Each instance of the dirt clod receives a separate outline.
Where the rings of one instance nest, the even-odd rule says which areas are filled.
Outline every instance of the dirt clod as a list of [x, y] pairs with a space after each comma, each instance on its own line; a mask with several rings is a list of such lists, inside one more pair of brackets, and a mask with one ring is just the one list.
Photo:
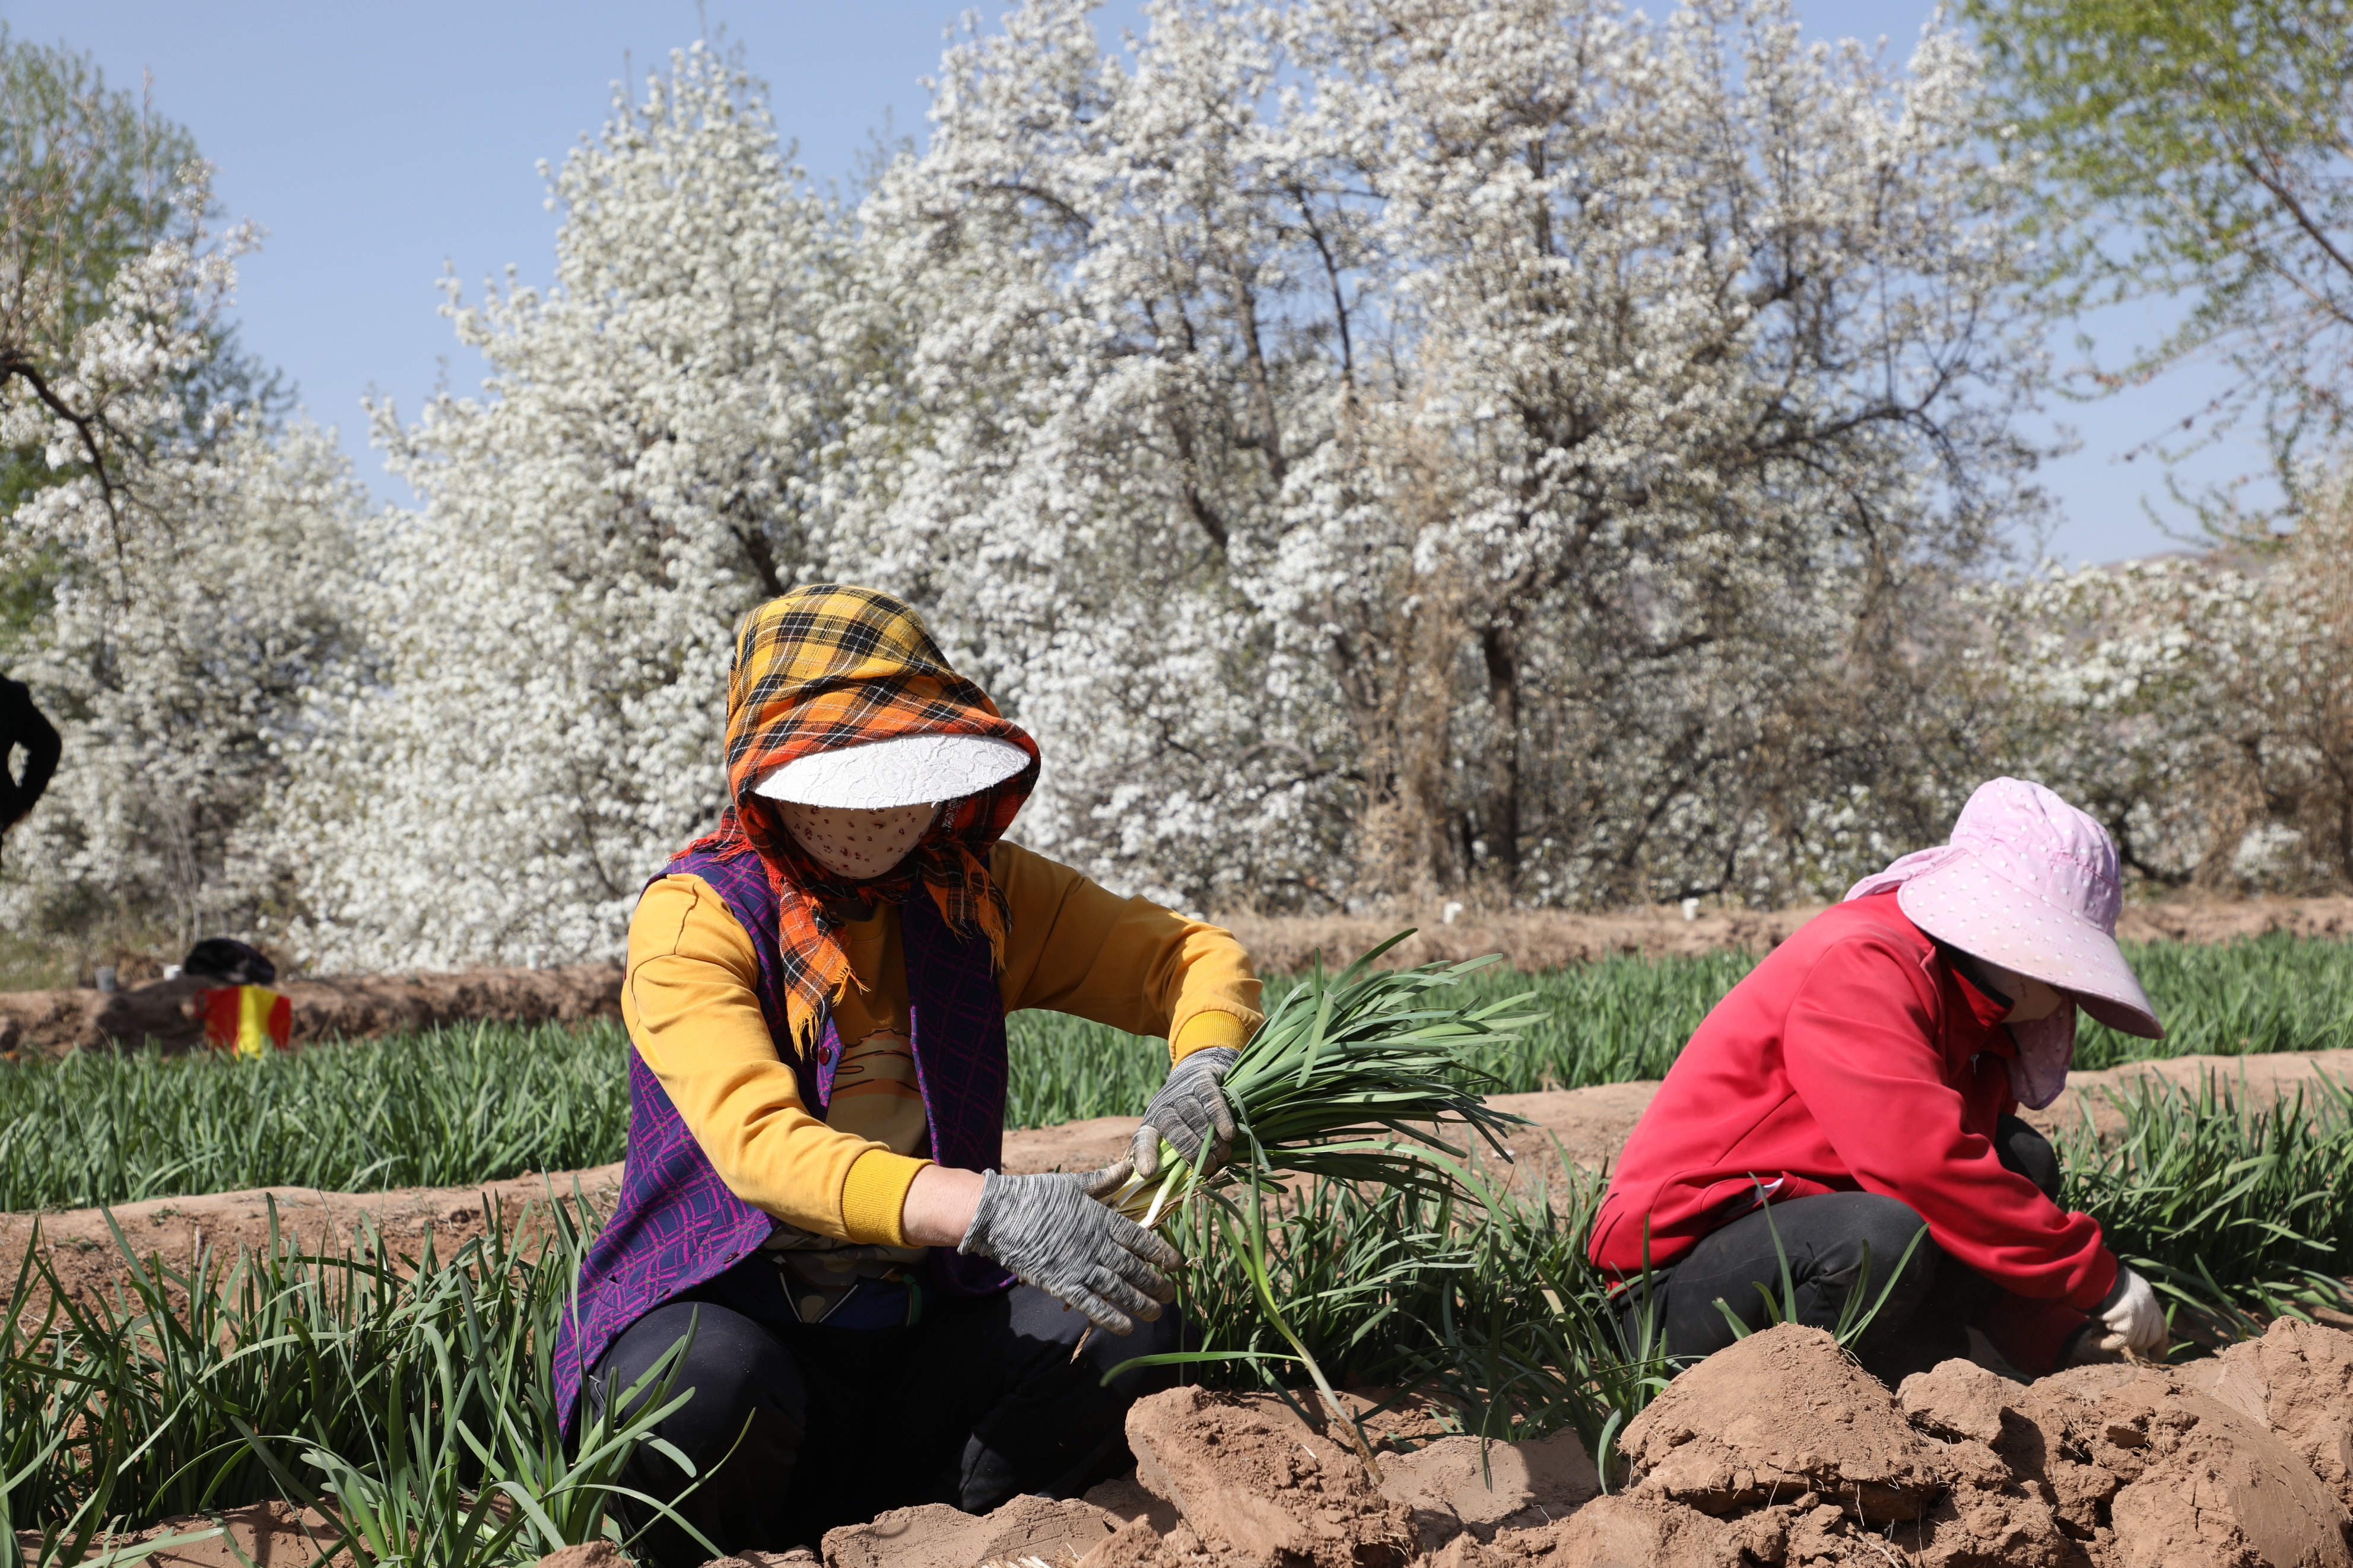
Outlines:
[[2152, 1373], [2146, 1384], [2114, 1392], [2108, 1400], [2141, 1394], [2147, 1401], [2148, 1465], [2139, 1479], [2116, 1494], [2111, 1516], [2122, 1563], [2132, 1568], [2168, 1568], [2174, 1563], [2201, 1563], [2232, 1568], [2353, 1568], [2346, 1543], [2347, 1510], [2304, 1461], [2274, 1435], [2216, 1400], [2183, 1391], [2178, 1380]]
[[1078, 1564], [1078, 1568], [1177, 1568], [1182, 1561], [1154, 1526], [1149, 1516], [1140, 1516], [1124, 1524], [1089, 1551]]
[[1050, 1564], [1083, 1560], [1119, 1528], [1121, 1521], [1103, 1510], [1079, 1500], [1059, 1500], [1027, 1495], [1016, 1498], [985, 1517], [971, 1515], [940, 1503], [889, 1511], [868, 1522], [827, 1531], [822, 1543], [826, 1568], [976, 1568], [984, 1563], [1036, 1557]]
[[[2260, 1359], [2243, 1353], [2236, 1363], [2168, 1371], [2117, 1366], [2075, 1369], [2021, 1388], [1962, 1363], [1949, 1363], [1905, 1381], [1900, 1397], [1916, 1428], [1959, 1452], [1982, 1447], [2000, 1460], [2000, 1486], [1971, 1476], [1930, 1514], [1918, 1561], [1942, 1568], [2079, 1563], [2096, 1568], [2353, 1568], [2345, 1536], [2353, 1519], [2307, 1461], [2264, 1421], [2205, 1392], [2236, 1371], [2235, 1397], [2261, 1411], [2266, 1405], [2251, 1367]], [[2284, 1335], [2278, 1349], [2283, 1362], [2331, 1363], [2347, 1347]]]
[[1521, 1443], [1487, 1443], [1468, 1436], [1446, 1436], [1409, 1454], [1383, 1457], [1381, 1494], [1410, 1510], [1423, 1551], [1439, 1548], [1466, 1531], [1479, 1541], [1489, 1540], [1500, 1529], [1537, 1527], [1569, 1514], [1600, 1490], [1599, 1475], [1576, 1434], [1565, 1431], [1545, 1439]]
[[1172, 1504], [1144, 1489], [1132, 1473], [1096, 1485], [1084, 1494], [1084, 1500], [1123, 1521], [1146, 1521], [1156, 1532], [1166, 1535], [1176, 1527], [1179, 1519]]
[[1221, 1564], [1262, 1563], [1273, 1568], [1401, 1568], [1418, 1545], [1412, 1517], [1407, 1507], [1382, 1495], [1362, 1462], [1335, 1435], [1313, 1431], [1275, 1398], [1218, 1394], [1184, 1386], [1140, 1400], [1130, 1411], [1125, 1427], [1142, 1486], [1172, 1504], [1214, 1561]]
[[1596, 1498], [1564, 1522], [1540, 1533], [1548, 1551], [1530, 1551], [1539, 1542], [1525, 1538], [1499, 1542], [1504, 1551], [1533, 1559], [1543, 1568], [1744, 1568], [1744, 1531], [1690, 1508], [1630, 1495]]
[[629, 1560], [620, 1549], [608, 1541], [597, 1541], [564, 1547], [541, 1558], [535, 1568], [629, 1568]]
[[1951, 1473], [1937, 1448], [1913, 1429], [1888, 1391], [1841, 1352], [1830, 1333], [1788, 1323], [1750, 1336], [1684, 1371], [1626, 1431], [1620, 1444], [1639, 1475], [1635, 1494], [1670, 1499], [1717, 1516], [1810, 1491], [1872, 1524], [1915, 1520], [1946, 1489]]
[[1922, 1531], [1897, 1532], [1911, 1539], [1915, 1561], [1928, 1568], [2061, 1568], [2071, 1562], [2071, 1542], [2048, 1502], [2020, 1489], [1983, 1489], [1960, 1487], [1942, 1500], [1924, 1517]]
[[2230, 1346], [2212, 1361], [2184, 1369], [2183, 1381], [2274, 1433], [2305, 1459], [2347, 1506], [2353, 1507], [2353, 1334], [2281, 1318], [2259, 1339]]
[[[1948, 1443], [1947, 1460], [1955, 1468], [1957, 1483], [1991, 1493], [2020, 1487], [2043, 1502], [2062, 1530], [2076, 1540], [2091, 1540], [2105, 1519], [2107, 1506], [2122, 1481], [2116, 1473], [2092, 1462], [2084, 1443], [2074, 1435], [2061, 1400], [2048, 1392], [2053, 1379], [2031, 1387], [2012, 1383], [1972, 1363], [1957, 1360], [1905, 1379], [1898, 1399], [1917, 1430]], [[1954, 1526], [1982, 1533], [1984, 1523], [1968, 1523], [1957, 1504]], [[1981, 1451], [1991, 1465], [1977, 1464], [1974, 1450]]]

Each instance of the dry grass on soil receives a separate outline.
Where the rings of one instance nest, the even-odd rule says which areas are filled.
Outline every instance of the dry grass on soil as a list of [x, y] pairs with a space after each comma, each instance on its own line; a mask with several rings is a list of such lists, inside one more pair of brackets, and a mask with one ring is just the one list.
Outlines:
[[[1417, 933], [1385, 960], [1399, 965], [1461, 960], [1501, 952], [1520, 970], [1556, 969], [1616, 956], [1687, 956], [1728, 950], [1767, 952], [1821, 910], [1820, 905], [1768, 911], [1708, 909], [1687, 921], [1677, 906], [1657, 906], [1591, 914], [1550, 910], [1458, 909], [1451, 924], [1443, 903], [1423, 907], [1401, 905], [1363, 916], [1226, 916], [1218, 918], [1241, 941], [1264, 973], [1294, 973], [1305, 969], [1314, 953], [1353, 955], [1410, 926]], [[2306, 937], [2353, 938], [2353, 897], [2177, 901], [2127, 904], [2116, 934], [2126, 943], [2168, 941], [2212, 943], [2280, 931]]]
[[[1600, 913], [1458, 909], [1451, 924], [1442, 905], [1398, 906], [1366, 916], [1222, 916], [1264, 973], [1304, 971], [1315, 956], [1354, 955], [1410, 926], [1418, 932], [1383, 960], [1395, 967], [1502, 953], [1521, 971], [1556, 969], [1616, 956], [1673, 957], [1727, 951], [1766, 952], [1820, 910], [1814, 907], [1771, 911], [1710, 910], [1687, 921], [1672, 905]], [[533, 1024], [617, 1017], [620, 970], [598, 963], [540, 970], [492, 969], [459, 973], [292, 978], [280, 985], [292, 999], [296, 1042], [378, 1036], [474, 1021]], [[44, 1053], [153, 1038], [169, 1049], [187, 1049], [202, 1038], [195, 1000], [203, 982], [158, 981], [107, 994], [88, 987], [0, 992], [0, 1052]], [[2209, 943], [2281, 931], [2308, 937], [2353, 937], [2353, 898], [2150, 903], [2128, 906], [2118, 931], [2126, 942], [2177, 941]]]

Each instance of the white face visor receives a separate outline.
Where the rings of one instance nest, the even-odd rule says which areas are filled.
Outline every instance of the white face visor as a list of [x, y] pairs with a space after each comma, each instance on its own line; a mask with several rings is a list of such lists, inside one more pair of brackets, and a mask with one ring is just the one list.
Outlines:
[[754, 793], [783, 803], [864, 812], [931, 805], [980, 793], [1020, 773], [1029, 763], [1029, 752], [1010, 742], [991, 737], [951, 734], [929, 734], [900, 737], [820, 752], [778, 767], [753, 786]]

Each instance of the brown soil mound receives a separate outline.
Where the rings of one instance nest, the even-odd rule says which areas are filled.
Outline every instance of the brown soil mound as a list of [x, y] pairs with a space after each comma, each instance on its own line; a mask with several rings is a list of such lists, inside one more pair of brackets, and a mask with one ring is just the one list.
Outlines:
[[[2124, 1122], [2111, 1097], [2144, 1083], [2161, 1082], [2194, 1091], [2207, 1079], [2253, 1105], [2303, 1092], [2310, 1104], [2318, 1079], [2353, 1085], [2353, 1049], [2240, 1057], [2191, 1056], [2072, 1073], [2067, 1092], [2043, 1110], [2021, 1110], [2021, 1115], [2048, 1134], [2088, 1117], [2103, 1135], [2118, 1131]], [[1556, 1152], [1579, 1164], [1595, 1165], [1615, 1158], [1660, 1086], [1655, 1079], [1490, 1097], [1490, 1105], [1529, 1121], [1506, 1141], [1515, 1158], [1530, 1171], [1549, 1166]], [[1108, 1117], [1007, 1134], [1008, 1159], [1029, 1161], [1021, 1169], [1088, 1169], [1119, 1159], [1138, 1121], [1134, 1118]]]
[[[1710, 910], [1687, 921], [1675, 905], [1587, 914], [1548, 910], [1493, 910], [1459, 908], [1451, 924], [1440, 903], [1368, 917], [1220, 917], [1265, 971], [1303, 971], [1319, 950], [1327, 963], [1345, 960], [1408, 927], [1417, 931], [1383, 961], [1401, 964], [1464, 960], [1500, 951], [1521, 969], [1554, 968], [1620, 955], [1673, 956], [1731, 949], [1767, 952], [1820, 911], [1820, 906], [1769, 911]], [[2353, 937], [2353, 898], [2321, 898], [2134, 903], [2123, 910], [2117, 934], [2126, 940], [2211, 942], [2281, 931], [2315, 937]]]
[[1410, 1510], [1419, 1541], [1426, 1552], [1466, 1533], [1483, 1543], [1505, 1529], [1534, 1529], [1567, 1516], [1600, 1493], [1599, 1472], [1573, 1432], [1562, 1432], [1544, 1440], [1487, 1444], [1469, 1436], [1443, 1436], [1407, 1454], [1381, 1456], [1381, 1493]]
[[1024, 1495], [984, 1517], [970, 1516], [946, 1505], [932, 1504], [886, 1512], [871, 1522], [828, 1531], [823, 1541], [824, 1561], [832, 1568], [976, 1568], [976, 1564], [1037, 1559], [1052, 1565], [1083, 1558], [1105, 1542], [1124, 1521], [1084, 1500], [1056, 1500]]
[[396, 1253], [416, 1254], [429, 1233], [441, 1255], [486, 1231], [492, 1215], [526, 1247], [533, 1243], [536, 1219], [552, 1199], [585, 1202], [591, 1213], [609, 1212], [619, 1188], [622, 1167], [618, 1163], [580, 1172], [535, 1174], [462, 1188], [411, 1188], [361, 1195], [283, 1187], [151, 1200], [104, 1209], [0, 1215], [0, 1277], [13, 1281], [37, 1226], [41, 1248], [69, 1296], [84, 1301], [109, 1297], [128, 1274], [128, 1268], [108, 1216], [142, 1258], [159, 1258], [168, 1270], [185, 1276], [203, 1253], [223, 1260], [269, 1246], [273, 1215], [280, 1236], [301, 1249], [339, 1253], [364, 1226], [384, 1237]]
[[[471, 1021], [578, 1023], [599, 1017], [618, 1017], [619, 965], [596, 963], [543, 969], [491, 969], [458, 973], [288, 979], [274, 987], [290, 998], [294, 1042], [367, 1037]], [[51, 1054], [153, 1039], [170, 1051], [192, 1048], [203, 1040], [199, 994], [209, 983], [183, 978], [112, 993], [77, 989], [0, 993], [0, 1049]]]
[[2212, 1361], [2184, 1367], [2183, 1381], [2281, 1436], [2349, 1507], [2353, 1507], [2353, 1334], [2284, 1319], [2275, 1321], [2262, 1338], [2230, 1346]]
[[1327, 968], [1348, 960], [1409, 927], [1416, 933], [1383, 957], [1383, 963], [1402, 966], [1441, 961], [1459, 962], [1501, 952], [1514, 967], [1525, 970], [1559, 968], [1620, 955], [1687, 956], [1725, 950], [1768, 951], [1820, 911], [1819, 906], [1774, 911], [1712, 910], [1687, 921], [1673, 905], [1586, 915], [1555, 910], [1461, 910], [1450, 924], [1440, 906], [1373, 916], [1219, 916], [1219, 923], [1234, 932], [1264, 973], [1302, 973], [1321, 954]]
[[[2025, 1386], [1959, 1360], [1907, 1380], [1896, 1396], [1862, 1373], [1819, 1331], [1787, 1326], [1757, 1335], [1684, 1372], [1624, 1434], [1630, 1484], [1605, 1498], [1574, 1438], [1490, 1447], [1482, 1468], [1475, 1441], [1448, 1437], [1409, 1455], [1383, 1454], [1378, 1481], [1345, 1446], [1272, 1400], [1177, 1390], [1140, 1402], [1129, 1417], [1138, 1476], [1091, 1493], [1118, 1522], [1082, 1560], [1082, 1568], [1795, 1568], [1800, 1564], [1891, 1564], [1940, 1568], [2352, 1568], [2347, 1510], [2307, 1454], [2346, 1475], [2353, 1335], [2308, 1325], [2284, 1325], [2208, 1364], [2175, 1370], [2124, 1365], [2078, 1369]], [[901, 1557], [839, 1554], [827, 1542], [832, 1568], [902, 1568]], [[909, 1558], [905, 1568], [981, 1568], [977, 1559]]]
[[2070, 1437], [2092, 1465], [2116, 1476], [2122, 1484], [2109, 1505], [2106, 1531], [2094, 1531], [2094, 1542], [2111, 1547], [2104, 1561], [2130, 1565], [2205, 1562], [2237, 1568], [2345, 1568], [2353, 1562], [2345, 1536], [2350, 1521], [2342, 1503], [2276, 1434], [2194, 1388], [2198, 1378], [2148, 1370], [2122, 1382], [2047, 1378], [2042, 1386], [2058, 1385]]
[[[1597, 1563], [1644, 1529], [1659, 1537], [1659, 1560], [1701, 1562], [1733, 1546], [1760, 1562], [1913, 1562], [1939, 1567], [2082, 1564], [2096, 1568], [2211, 1564], [2239, 1568], [2353, 1568], [2345, 1536], [2353, 1517], [2283, 1435], [2201, 1390], [2200, 1374], [2130, 1367], [2081, 1368], [2024, 1388], [1961, 1361], [1905, 1380], [1898, 1404], [1851, 1365], [1820, 1331], [1785, 1326], [1756, 1336], [1686, 1371], [1626, 1433], [1636, 1479], [1617, 1509], [1579, 1511], [1558, 1534]], [[2242, 1396], [2309, 1415], [2325, 1394], [2347, 1335], [2309, 1328], [2280, 1337], [2273, 1356], [2241, 1354]], [[1677, 1510], [1721, 1518], [1733, 1531], [1714, 1534]]]
[[1669, 1499], [1719, 1516], [1787, 1498], [1815, 1493], [1872, 1524], [1916, 1520], [1930, 1500], [1947, 1489], [1950, 1472], [1930, 1444], [1912, 1429], [1891, 1393], [1842, 1353], [1827, 1332], [1785, 1324], [1740, 1341], [1675, 1381], [1625, 1430], [1620, 1446], [1641, 1478], [1633, 1495]]
[[1183, 1521], [1167, 1543], [1180, 1559], [1208, 1554], [1214, 1561], [1276, 1564], [1290, 1568], [1399, 1568], [1413, 1556], [1417, 1539], [1411, 1510], [1385, 1495], [1363, 1462], [1341, 1440], [1304, 1426], [1286, 1405], [1271, 1397], [1216, 1394], [1188, 1386], [1140, 1401], [1130, 1412], [1126, 1431], [1142, 1486], [1174, 1507]]

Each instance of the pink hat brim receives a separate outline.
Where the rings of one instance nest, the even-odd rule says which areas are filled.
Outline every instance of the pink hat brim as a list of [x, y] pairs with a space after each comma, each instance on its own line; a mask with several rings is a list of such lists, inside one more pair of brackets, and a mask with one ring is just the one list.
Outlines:
[[2095, 1019], [2115, 1029], [2141, 1037], [2162, 1038], [2165, 1029], [2112, 934], [2074, 912], [2053, 904], [2033, 889], [2000, 873], [1973, 851], [1961, 850], [1946, 864], [1911, 879], [1897, 890], [1899, 908], [1919, 929], [1973, 955], [2071, 993]]

